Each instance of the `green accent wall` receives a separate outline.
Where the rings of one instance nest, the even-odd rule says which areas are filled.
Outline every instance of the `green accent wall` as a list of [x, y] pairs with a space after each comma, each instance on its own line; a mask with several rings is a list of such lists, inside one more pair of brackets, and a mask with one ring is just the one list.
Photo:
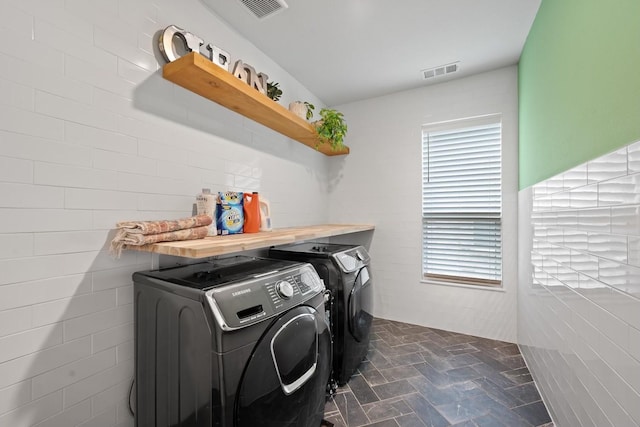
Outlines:
[[519, 66], [519, 187], [522, 189], [620, 147], [640, 139], [640, 0], [543, 0], [524, 47]]

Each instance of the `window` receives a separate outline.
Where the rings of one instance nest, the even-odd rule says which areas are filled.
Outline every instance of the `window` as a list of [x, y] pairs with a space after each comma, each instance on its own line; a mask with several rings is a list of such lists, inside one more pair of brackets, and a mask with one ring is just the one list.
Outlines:
[[489, 286], [500, 286], [502, 279], [501, 232], [501, 126], [500, 117], [491, 116], [481, 118], [424, 126], [422, 134], [422, 212], [423, 236], [422, 259], [423, 279], [432, 281]]

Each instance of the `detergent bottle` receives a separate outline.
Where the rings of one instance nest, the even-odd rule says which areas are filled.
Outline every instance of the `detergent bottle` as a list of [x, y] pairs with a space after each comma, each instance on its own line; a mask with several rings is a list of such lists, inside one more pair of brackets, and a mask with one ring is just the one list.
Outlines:
[[244, 193], [243, 197], [244, 221], [244, 233], [254, 233], [260, 231], [261, 220], [260, 217], [260, 201], [258, 192], [250, 193]]
[[268, 200], [262, 197], [259, 202], [261, 223], [260, 224], [260, 231], [272, 231], [272, 227], [270, 209], [270, 205]]

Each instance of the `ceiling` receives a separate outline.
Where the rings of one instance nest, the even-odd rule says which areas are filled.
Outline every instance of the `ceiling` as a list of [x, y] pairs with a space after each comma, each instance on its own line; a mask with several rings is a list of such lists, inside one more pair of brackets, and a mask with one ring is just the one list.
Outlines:
[[[329, 106], [333, 106], [445, 81], [517, 63], [525, 41], [541, 0], [299, 0], [285, 0], [288, 8], [259, 20], [240, 0], [201, 0], [206, 5]], [[460, 71], [427, 80], [423, 78], [422, 70], [458, 62]]]

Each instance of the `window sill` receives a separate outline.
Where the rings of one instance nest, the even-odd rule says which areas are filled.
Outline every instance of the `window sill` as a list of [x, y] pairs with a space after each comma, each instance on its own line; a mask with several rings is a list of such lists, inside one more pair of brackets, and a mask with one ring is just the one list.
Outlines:
[[466, 284], [450, 282], [422, 279], [419, 282], [431, 285], [446, 286], [451, 287], [464, 288], [476, 290], [490, 291], [497, 292], [506, 292], [503, 285], [498, 287], [475, 285]]

